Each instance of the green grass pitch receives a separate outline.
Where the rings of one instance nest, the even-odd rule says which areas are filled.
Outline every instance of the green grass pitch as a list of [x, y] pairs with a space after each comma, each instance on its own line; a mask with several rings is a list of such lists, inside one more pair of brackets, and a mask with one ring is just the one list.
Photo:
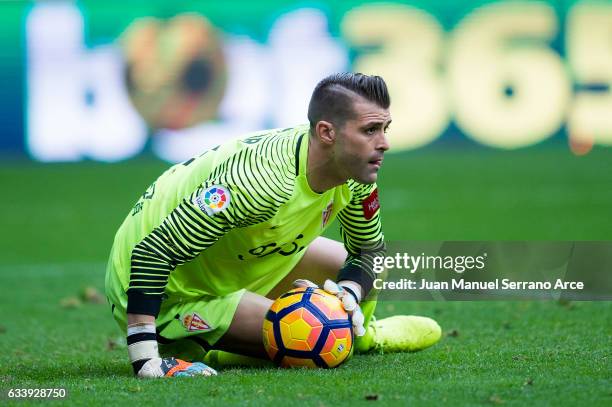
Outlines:
[[[406, 302], [380, 303], [378, 317], [399, 313], [425, 315], [437, 319], [445, 334], [438, 345], [420, 353], [358, 356], [337, 370], [230, 369], [213, 378], [143, 381], [132, 378], [126, 350], [115, 343], [121, 338], [105, 303], [78, 300], [86, 286], [103, 292], [104, 264], [115, 230], [141, 192], [168, 164], [147, 158], [111, 165], [93, 163], [46, 165], [4, 159], [0, 164], [0, 179], [3, 191], [0, 207], [2, 231], [0, 235], [0, 403], [4, 404], [9, 388], [65, 387], [68, 392], [67, 402], [82, 405], [145, 405], [149, 403], [169, 405], [287, 405], [292, 402], [307, 405], [603, 405], [612, 405], [612, 302], [497, 301], [483, 302]], [[427, 149], [389, 156], [383, 167], [380, 183], [384, 230], [388, 240], [610, 240], [612, 236], [612, 156], [609, 149], [596, 149], [586, 157], [575, 157], [563, 146], [550, 145], [506, 153], [485, 149]]]

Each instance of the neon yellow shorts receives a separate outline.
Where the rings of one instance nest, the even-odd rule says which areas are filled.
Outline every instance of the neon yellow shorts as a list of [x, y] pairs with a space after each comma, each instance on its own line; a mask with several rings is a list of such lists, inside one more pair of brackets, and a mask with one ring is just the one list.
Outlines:
[[[189, 302], [181, 299], [168, 298], [162, 302], [162, 307], [156, 320], [156, 324], [161, 344], [165, 340], [171, 341], [191, 337], [195, 337], [206, 342], [205, 347], [214, 345], [228, 330], [239, 303], [246, 290], [242, 289], [224, 296], [203, 296], [194, 301]], [[122, 331], [126, 333], [127, 321], [126, 307], [127, 303], [127, 297], [121, 304], [115, 304], [111, 301], [113, 316]]]

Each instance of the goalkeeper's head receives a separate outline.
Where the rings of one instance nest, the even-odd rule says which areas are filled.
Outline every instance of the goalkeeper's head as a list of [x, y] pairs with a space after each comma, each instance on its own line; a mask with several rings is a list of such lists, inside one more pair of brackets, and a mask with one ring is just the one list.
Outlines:
[[368, 184], [376, 181], [385, 151], [389, 149], [386, 132], [391, 121], [389, 109], [390, 99], [386, 84], [380, 76], [372, 76], [359, 73], [337, 73], [324, 78], [315, 88], [310, 101], [308, 110], [311, 144], [319, 153], [320, 166], [333, 178], [337, 178], [335, 184], [351, 179]]

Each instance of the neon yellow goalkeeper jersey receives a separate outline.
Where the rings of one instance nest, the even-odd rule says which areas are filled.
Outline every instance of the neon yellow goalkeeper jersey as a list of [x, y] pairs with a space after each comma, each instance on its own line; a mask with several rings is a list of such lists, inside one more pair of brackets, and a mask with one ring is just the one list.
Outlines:
[[[127, 295], [127, 312], [157, 316], [163, 298], [172, 297], [188, 300], [206, 295], [221, 296], [243, 289], [265, 295], [292, 270], [301, 258], [309, 244], [325, 230], [336, 217], [340, 219], [341, 235], [349, 255], [337, 278], [357, 281], [367, 290], [373, 280], [372, 257], [381, 254], [384, 249], [376, 185], [360, 184], [352, 180], [322, 193], [313, 192], [307, 181], [306, 174], [309, 139], [308, 126], [256, 132], [241, 139], [230, 141], [185, 162], [172, 166], [148, 188], [129, 213], [116, 234], [107, 270], [107, 293], [114, 303], [118, 291]], [[109, 285], [120, 285], [122, 290], [109, 290]]]

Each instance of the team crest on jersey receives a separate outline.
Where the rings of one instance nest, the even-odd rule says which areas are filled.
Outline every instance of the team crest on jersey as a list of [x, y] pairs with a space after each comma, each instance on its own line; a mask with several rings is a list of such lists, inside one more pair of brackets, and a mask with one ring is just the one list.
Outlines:
[[377, 187], [371, 193], [362, 203], [365, 219], [367, 220], [371, 219], [380, 207]]
[[194, 312], [195, 313], [185, 315], [182, 319], [183, 326], [190, 332], [199, 331], [207, 331], [211, 329], [210, 325], [202, 318], [198, 314]]
[[209, 187], [196, 196], [194, 203], [203, 211], [210, 216], [211, 216], [226, 209], [230, 205], [231, 197], [228, 188], [218, 185], [214, 185]]
[[326, 228], [325, 227], [329, 220], [333, 211], [333, 201], [331, 201], [328, 205], [325, 210], [322, 211], [322, 228]]

